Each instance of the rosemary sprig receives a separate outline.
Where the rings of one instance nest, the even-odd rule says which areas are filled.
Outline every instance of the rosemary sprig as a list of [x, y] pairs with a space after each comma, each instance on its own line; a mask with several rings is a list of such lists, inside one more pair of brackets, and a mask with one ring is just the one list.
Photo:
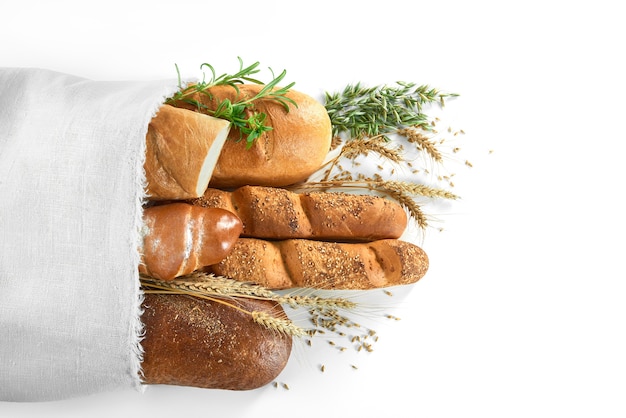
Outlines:
[[424, 104], [436, 102], [443, 106], [446, 98], [457, 96], [457, 94], [443, 93], [426, 85], [418, 86], [414, 83], [398, 81], [396, 86], [386, 86], [363, 87], [360, 83], [347, 85], [343, 91], [334, 93], [325, 93], [325, 106], [330, 117], [333, 129], [333, 135], [337, 136], [345, 132], [352, 138], [358, 138], [364, 136], [375, 136], [395, 131], [401, 127], [412, 126], [418, 126], [428, 129], [429, 119], [422, 111]]
[[[297, 103], [286, 95], [295, 84], [294, 81], [283, 87], [278, 87], [286, 75], [285, 69], [276, 77], [271, 68], [272, 80], [265, 84], [252, 76], [260, 71], [258, 67], [259, 61], [245, 68], [242, 60], [239, 56], [239, 70], [233, 74], [222, 74], [217, 76], [214, 67], [208, 63], [203, 63], [200, 68], [207, 68], [211, 74], [210, 79], [203, 71], [203, 80], [188, 86], [183, 85], [178, 66], [176, 65], [179, 90], [171, 97], [167, 99], [165, 103], [175, 106], [182, 103], [196, 107], [197, 111], [219, 118], [227, 120], [240, 132], [240, 140], [245, 136], [247, 148], [250, 148], [263, 133], [272, 130], [272, 127], [266, 124], [266, 114], [255, 110], [253, 105], [257, 100], [264, 99], [274, 100], [280, 104], [288, 111], [292, 105], [297, 107]], [[212, 99], [211, 88], [218, 86], [230, 86], [239, 93], [238, 85], [246, 83], [264, 84], [263, 88], [253, 97], [234, 101], [226, 99], [219, 102], [215, 110], [210, 109], [202, 102], [194, 98], [197, 94], [206, 96]]]

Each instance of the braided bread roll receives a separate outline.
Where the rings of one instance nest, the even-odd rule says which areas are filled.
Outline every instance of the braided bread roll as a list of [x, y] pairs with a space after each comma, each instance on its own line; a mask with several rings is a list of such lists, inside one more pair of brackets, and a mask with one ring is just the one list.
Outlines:
[[343, 243], [298, 239], [273, 241], [251, 238], [240, 238], [228, 256], [219, 263], [206, 267], [204, 271], [241, 281], [254, 282], [272, 289], [283, 289], [301, 287], [324, 289], [370, 289], [414, 283], [425, 275], [429, 264], [427, 255], [420, 247], [405, 241], [390, 239], [359, 243]]
[[282, 188], [254, 186], [244, 186], [232, 191], [210, 188], [199, 198], [188, 201], [196, 206], [226, 209], [238, 215], [243, 224], [242, 236], [269, 239], [293, 239], [298, 238], [337, 241], [370, 241], [391, 238], [399, 238], [403, 233], [407, 225], [407, 216], [403, 208], [396, 202], [379, 196], [329, 192], [295, 193]]

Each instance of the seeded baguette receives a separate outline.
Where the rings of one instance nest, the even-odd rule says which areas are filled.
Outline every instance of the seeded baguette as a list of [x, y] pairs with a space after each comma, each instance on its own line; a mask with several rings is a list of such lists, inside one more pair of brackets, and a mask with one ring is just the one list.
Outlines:
[[407, 225], [407, 216], [403, 208], [394, 201], [379, 196], [329, 192], [295, 193], [282, 188], [254, 186], [244, 186], [232, 191], [209, 188], [201, 198], [189, 200], [192, 205], [211, 208], [220, 208], [233, 212], [241, 219], [243, 226], [242, 236], [267, 239], [310, 239], [336, 241], [372, 241], [381, 239], [398, 238], [402, 235]]
[[235, 244], [230, 254], [220, 262], [203, 269], [207, 272], [241, 281], [254, 282], [272, 289], [284, 289], [300, 287], [323, 289], [365, 290], [414, 283], [424, 276], [429, 266], [428, 256], [419, 246], [401, 240], [389, 239], [358, 243], [342, 243], [299, 239], [272, 241], [253, 238], [240, 238]]
[[[292, 346], [292, 337], [255, 323], [250, 315], [217, 302], [186, 295], [145, 294], [142, 318], [146, 334], [142, 342], [144, 353], [142, 365], [143, 383], [188, 386], [203, 388], [235, 390], [248, 390], [258, 388], [271, 382], [284, 368], [289, 358]], [[281, 305], [266, 301], [239, 298], [228, 301], [248, 311], [266, 312], [276, 316], [285, 315]]]

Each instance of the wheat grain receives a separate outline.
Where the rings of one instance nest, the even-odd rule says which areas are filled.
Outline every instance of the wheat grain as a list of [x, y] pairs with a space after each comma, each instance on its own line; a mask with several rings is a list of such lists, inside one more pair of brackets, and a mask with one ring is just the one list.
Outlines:
[[324, 298], [316, 296], [294, 296], [286, 295], [277, 297], [275, 300], [280, 303], [287, 304], [292, 307], [299, 307], [297, 306], [306, 307], [331, 308], [331, 307], [345, 309], [356, 309], [357, 304], [344, 298]]
[[252, 311], [250, 313], [254, 322], [267, 328], [290, 336], [301, 337], [307, 335], [306, 331], [296, 325], [289, 319], [278, 318], [263, 311]]
[[392, 148], [388, 146], [389, 142], [385, 140], [384, 136], [371, 137], [373, 138], [365, 137], [351, 140], [345, 145], [343, 147], [339, 156], [354, 160], [359, 155], [367, 156], [370, 152], [374, 152], [387, 159], [396, 163], [400, 163], [403, 159], [400, 148]]
[[426, 197], [454, 200], [458, 199], [458, 196], [444, 189], [432, 187], [422, 184], [414, 183], [403, 181], [384, 181], [369, 185], [375, 190], [387, 190], [402, 194], [418, 195]]
[[188, 293], [192, 293], [216, 296], [252, 296], [270, 300], [274, 300], [277, 295], [264, 287], [251, 283], [237, 281], [227, 278], [200, 272], [196, 272], [171, 281], [164, 281], [152, 278], [146, 276], [142, 277], [142, 282], [145, 286], [182, 291]]
[[402, 136], [406, 138], [409, 143], [415, 144], [417, 149], [424, 152], [428, 155], [435, 161], [439, 163], [443, 161], [442, 155], [435, 145], [428, 136], [424, 135], [422, 130], [415, 127], [411, 127], [407, 128], [398, 129], [397, 133]]

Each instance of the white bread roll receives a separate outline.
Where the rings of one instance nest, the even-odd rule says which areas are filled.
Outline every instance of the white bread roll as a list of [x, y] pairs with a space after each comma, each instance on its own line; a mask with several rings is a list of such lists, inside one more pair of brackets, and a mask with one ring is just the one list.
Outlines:
[[224, 120], [164, 104], [149, 124], [146, 139], [146, 159], [144, 165], [147, 184], [147, 194], [151, 200], [176, 200], [193, 198], [202, 196], [207, 187], [221, 150], [230, 130], [230, 123]]

